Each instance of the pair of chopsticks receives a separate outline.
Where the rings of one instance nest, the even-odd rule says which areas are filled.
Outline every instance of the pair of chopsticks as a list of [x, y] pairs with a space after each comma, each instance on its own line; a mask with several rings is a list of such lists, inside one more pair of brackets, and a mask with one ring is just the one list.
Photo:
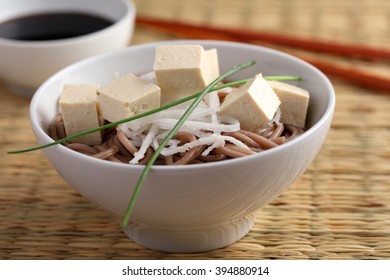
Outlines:
[[[373, 62], [378, 61], [390, 61], [390, 49], [383, 49], [353, 44], [347, 44], [335, 42], [329, 42], [270, 33], [203, 25], [197, 24], [190, 24], [181, 22], [150, 18], [138, 16], [136, 20], [137, 26], [146, 27], [184, 37], [194, 39], [205, 39], [222, 40], [251, 43], [256, 44], [265, 43], [314, 52], [318, 52], [345, 57], [345, 58], [362, 59]], [[390, 78], [369, 73], [350, 66], [345, 66], [310, 57], [295, 54], [295, 55], [315, 66], [325, 73], [342, 79], [356, 85], [372, 89], [382, 93], [390, 93]]]

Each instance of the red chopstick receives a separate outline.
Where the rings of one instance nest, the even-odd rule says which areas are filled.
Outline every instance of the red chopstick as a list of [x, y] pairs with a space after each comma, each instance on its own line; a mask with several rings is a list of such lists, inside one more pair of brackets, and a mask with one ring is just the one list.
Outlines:
[[367, 72], [359, 70], [354, 67], [343, 66], [327, 62], [317, 59], [310, 58], [306, 56], [294, 55], [313, 65], [325, 73], [333, 76], [338, 77], [344, 80], [359, 86], [375, 90], [379, 93], [385, 93], [390, 94], [390, 79], [377, 75], [371, 74]]
[[[307, 39], [299, 39], [282, 35], [263, 36], [267, 33], [261, 33], [249, 31], [240, 31], [235, 29], [219, 28], [207, 26], [182, 23], [180, 22], [138, 17], [136, 23], [140, 26], [151, 27], [158, 30], [193, 39], [208, 39], [234, 41], [252, 43], [257, 43], [260, 41], [264, 41], [268, 43], [277, 43], [281, 45], [314, 51], [321, 51], [327, 53], [353, 57], [358, 57], [371, 60], [378, 59], [390, 59], [390, 50], [373, 48], [362, 46], [329, 42], [324, 42]], [[355, 69], [357, 68], [343, 66], [304, 56], [293, 54], [310, 63], [329, 75], [333, 75], [351, 83], [377, 91], [380, 93], [390, 93], [390, 79]]]
[[322, 52], [337, 55], [352, 57], [357, 57], [370, 60], [377, 60], [390, 59], [390, 49], [377, 48], [355, 44], [350, 44], [335, 42], [329, 42], [311, 39], [295, 37], [267, 32], [262, 32], [246, 29], [238, 29], [212, 26], [196, 24], [190, 24], [177, 21], [171, 21], [138, 16], [136, 22], [138, 25], [147, 26], [168, 30], [180, 30], [185, 31], [188, 33], [198, 31], [202, 31], [202, 32], [227, 35], [239, 41], [257, 40], [274, 44], [282, 45], [309, 51]]

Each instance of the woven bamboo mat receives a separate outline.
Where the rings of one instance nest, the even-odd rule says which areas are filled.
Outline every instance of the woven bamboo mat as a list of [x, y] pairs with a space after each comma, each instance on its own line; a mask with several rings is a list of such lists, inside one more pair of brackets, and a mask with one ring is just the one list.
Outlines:
[[[4, 85], [0, 85], [0, 259], [390, 259], [390, 95], [382, 94], [346, 83], [335, 77], [330, 77], [337, 93], [337, 106], [332, 127], [323, 149], [307, 171], [293, 186], [270, 204], [257, 213], [257, 221], [251, 232], [240, 241], [226, 248], [198, 254], [166, 254], [146, 249], [127, 239], [114, 218], [90, 203], [71, 188], [56, 174], [40, 151], [18, 155], [5, 155], [7, 150], [29, 147], [35, 145], [28, 118], [29, 100], [16, 95]], [[206, 0], [187, 1], [177, 0], [137, 0], [138, 14], [190, 22], [259, 29], [292, 35], [386, 47], [390, 45], [390, 2], [386, 0], [320, 0], [316, 1], [302, 0], [248, 0], [244, 1]], [[332, 61], [352, 65], [379, 75], [390, 76], [389, 62], [375, 63], [331, 57]], [[178, 38], [170, 35], [144, 28], [137, 28], [132, 44]]]

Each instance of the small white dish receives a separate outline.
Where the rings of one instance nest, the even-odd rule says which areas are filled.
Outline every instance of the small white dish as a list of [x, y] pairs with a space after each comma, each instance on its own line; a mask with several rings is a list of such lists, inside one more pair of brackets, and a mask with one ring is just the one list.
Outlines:
[[108, 19], [114, 23], [110, 26], [95, 32], [80, 36], [65, 39], [36, 41], [28, 41], [5, 38], [0, 38], [0, 79], [15, 89], [17, 93], [29, 96], [48, 78], [56, 72], [68, 65], [88, 57], [127, 46], [132, 36], [134, 27], [136, 9], [132, 1], [126, 0], [43, 0], [5, 0], [0, 2], [0, 24], [13, 19], [40, 14], [69, 12], [89, 14]]
[[[231, 80], [249, 78], [258, 73], [265, 75], [294, 75], [302, 78], [298, 85], [308, 90], [311, 94], [308, 115], [308, 130], [302, 135], [292, 141], [269, 150], [250, 156], [213, 163], [178, 166], [157, 166], [153, 167], [142, 187], [128, 226], [125, 231], [132, 240], [149, 248], [167, 252], [197, 252], [210, 250], [226, 246], [240, 239], [248, 233], [255, 221], [255, 212], [271, 201], [290, 186], [304, 172], [320, 150], [330, 126], [335, 106], [335, 95], [331, 83], [323, 73], [307, 63], [290, 55], [267, 48], [245, 44], [229, 42], [192, 40], [161, 42], [134, 46], [88, 59], [73, 65], [54, 75], [39, 88], [33, 98], [30, 109], [31, 124], [39, 144], [45, 144], [53, 141], [46, 133], [49, 123], [58, 111], [58, 101], [63, 85], [67, 83], [105, 83], [111, 81], [115, 76], [131, 72], [136, 74], [145, 73], [152, 69], [156, 45], [165, 44], [201, 44], [206, 49], [217, 48], [222, 73], [236, 65], [251, 60], [257, 60], [256, 65], [232, 76]], [[91, 201], [119, 218], [123, 215], [144, 166], [133, 166], [96, 159], [73, 151], [58, 144], [43, 151], [59, 174], [82, 195]]]

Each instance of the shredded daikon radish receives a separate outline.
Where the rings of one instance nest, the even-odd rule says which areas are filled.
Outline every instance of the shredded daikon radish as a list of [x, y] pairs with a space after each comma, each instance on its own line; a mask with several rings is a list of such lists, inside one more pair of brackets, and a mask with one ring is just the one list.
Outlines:
[[[188, 129], [191, 130], [204, 130], [216, 132], [220, 133], [223, 132], [232, 132], [237, 131], [240, 129], [240, 125], [238, 121], [234, 119], [235, 121], [234, 123], [230, 124], [214, 124], [209, 122], [195, 121], [185, 121], [181, 128], [184, 130]], [[166, 130], [170, 130], [174, 127], [178, 120], [174, 119], [162, 118], [157, 120], [156, 119], [155, 125], [156, 124], [162, 129]]]
[[[162, 137], [158, 135], [153, 139], [152, 147], [155, 151], [159, 146], [160, 145], [159, 140], [161, 140], [166, 136]], [[170, 147], [177, 147], [180, 142], [179, 140], [175, 139], [171, 139], [170, 141], [169, 139], [167, 146]]]
[[211, 92], [205, 97], [208, 97], [207, 103], [212, 111], [210, 115], [211, 117], [211, 123], [216, 124], [220, 123], [219, 122], [217, 114], [218, 109], [219, 111], [220, 103], [219, 97], [217, 91], [213, 91], [215, 92]]
[[219, 90], [217, 91], [219, 92], [226, 93], [230, 94], [234, 89], [233, 87], [225, 87], [227, 88], [223, 88]]
[[[149, 125], [151, 125], [156, 122], [156, 120], [163, 118], [168, 118], [177, 120], [185, 113], [186, 109], [181, 109], [172, 108], [165, 110], [158, 113], [141, 118], [133, 121], [129, 123], [120, 124], [118, 127], [130, 138], [130, 134], [126, 131], [132, 131], [136, 132], [138, 131], [142, 132], [141, 130]], [[208, 108], [201, 107], [203, 108], [196, 108], [187, 120], [193, 120], [206, 121], [210, 120], [209, 115], [215, 111], [215, 109]]]
[[[202, 155], [208, 155], [213, 149], [223, 146], [228, 142], [244, 149], [250, 149], [244, 143], [234, 137], [221, 135], [224, 132], [234, 132], [240, 130], [240, 124], [238, 120], [230, 116], [224, 115], [217, 115], [220, 105], [219, 97], [217, 92], [213, 92], [208, 95], [207, 100], [202, 101], [180, 128], [180, 131], [188, 132], [194, 134], [198, 139], [181, 145], [179, 140], [171, 139], [160, 154], [167, 156], [185, 152], [194, 147], [203, 145], [207, 146]], [[177, 123], [186, 110], [189, 103], [177, 106], [133, 121], [128, 123], [120, 124], [117, 129], [122, 130], [134, 145], [140, 149], [134, 154], [134, 158], [130, 162], [130, 164], [138, 164], [141, 159], [144, 158], [147, 148], [151, 147], [156, 150], [161, 142], [169, 132]], [[231, 92], [232, 89], [227, 89], [226, 92]]]
[[[188, 150], [197, 146], [208, 145], [214, 145], [215, 148], [218, 147], [224, 146], [227, 141], [239, 147], [249, 150], [248, 146], [243, 143], [235, 138], [230, 136], [225, 136], [218, 134], [211, 134], [211, 135], [207, 137], [201, 138], [195, 140], [184, 144], [184, 145], [173, 147], [164, 148], [161, 152], [162, 155], [167, 156], [173, 155], [177, 153], [181, 153], [189, 151]], [[207, 155], [210, 151], [202, 153], [202, 155]]]
[[157, 84], [156, 81], [156, 76], [154, 71], [150, 71], [152, 72], [148, 72], [138, 77], [141, 79], [148, 82], [155, 84]]
[[224, 145], [226, 141], [230, 142], [237, 146], [245, 149], [249, 149], [246, 145], [239, 140], [238, 140], [233, 137], [220, 135], [221, 134], [211, 134], [210, 136], [202, 138], [186, 143], [183, 145], [175, 147], [171, 147], [165, 148], [161, 151], [161, 154], [167, 156], [172, 155], [178, 153], [185, 152], [194, 147], [204, 145], [210, 145], [217, 144], [217, 146], [222, 146]]
[[134, 153], [134, 158], [128, 163], [133, 164], [137, 164], [145, 155], [145, 153], [148, 147], [151, 146], [153, 140], [157, 133], [159, 128], [158, 127], [157, 125], [153, 125], [149, 131], [147, 135], [143, 141], [139, 151]]
[[130, 140], [138, 141], [139, 140], [144, 140], [143, 133], [148, 131], [151, 127], [153, 125], [149, 124], [147, 124], [141, 127], [137, 126], [136, 127], [132, 127], [132, 129], [128, 129], [124, 130], [121, 129]]
[[[199, 120], [199, 118], [200, 118], [208, 116], [214, 112], [216, 112], [217, 109], [206, 107], [208, 108], [196, 108], [189, 117], [188, 119], [191, 120]], [[168, 110], [157, 113], [158, 118], [164, 118], [162, 117], [173, 118], [178, 119], [185, 113], [186, 109], [168, 109]], [[204, 118], [205, 120], [208, 118]]]
[[281, 112], [280, 107], [278, 107], [276, 112], [275, 113], [275, 114], [272, 120], [271, 121], [271, 122], [275, 122], [276, 124], [280, 124], [281, 114]]
[[209, 146], [208, 147], [208, 148], [203, 151], [201, 155], [204, 156], [210, 155], [208, 154], [214, 149], [219, 147], [224, 146], [225, 142], [223, 141], [224, 142], [220, 141], [222, 142], [215, 142]]

